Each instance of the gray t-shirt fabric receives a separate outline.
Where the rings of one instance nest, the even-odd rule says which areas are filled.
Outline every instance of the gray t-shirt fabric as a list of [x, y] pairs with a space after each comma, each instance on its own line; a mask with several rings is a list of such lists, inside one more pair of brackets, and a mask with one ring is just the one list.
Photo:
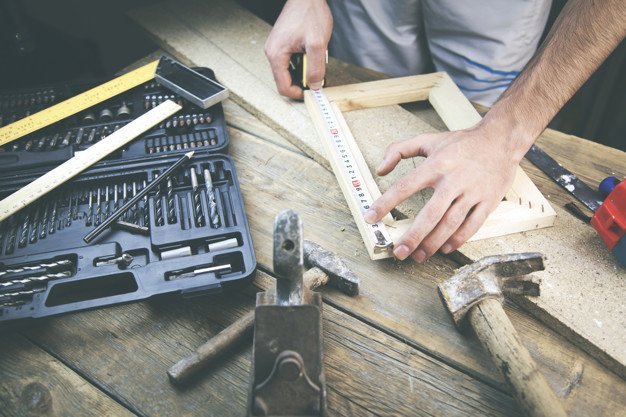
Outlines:
[[328, 0], [335, 21], [329, 48], [331, 55], [353, 64], [383, 72], [392, 76], [414, 75], [434, 70], [447, 72], [470, 100], [486, 105], [492, 105], [527, 63], [535, 52], [547, 20], [552, 0]]

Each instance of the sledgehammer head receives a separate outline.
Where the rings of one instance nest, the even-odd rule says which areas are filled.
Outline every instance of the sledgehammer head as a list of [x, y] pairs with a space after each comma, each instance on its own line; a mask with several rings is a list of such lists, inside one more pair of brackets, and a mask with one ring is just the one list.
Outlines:
[[461, 327], [467, 312], [475, 305], [486, 298], [494, 298], [502, 301], [505, 294], [533, 295], [538, 297], [540, 279], [526, 275], [532, 272], [544, 270], [543, 255], [539, 253], [519, 253], [484, 257], [471, 264], [460, 268], [456, 274], [438, 286], [440, 296], [450, 313], [457, 327]]

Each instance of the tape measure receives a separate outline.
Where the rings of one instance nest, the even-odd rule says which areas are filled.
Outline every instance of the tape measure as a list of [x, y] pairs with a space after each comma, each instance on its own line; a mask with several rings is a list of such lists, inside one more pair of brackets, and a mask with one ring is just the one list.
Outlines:
[[4, 199], [0, 203], [0, 221], [4, 220], [21, 209], [59, 186], [97, 162], [172, 115], [182, 108], [171, 100], [167, 100], [158, 106], [122, 127], [118, 130], [103, 139], [47, 173]]
[[[373, 202], [371, 195], [367, 189], [366, 184], [353, 155], [329, 102], [322, 89], [317, 90], [310, 90], [319, 109], [325, 124], [325, 132], [328, 139], [331, 144], [331, 148], [335, 151], [339, 165], [349, 182], [348, 188], [351, 190], [351, 195], [360, 210], [362, 215], [370, 208]], [[393, 243], [383, 222], [380, 221], [375, 224], [367, 224], [367, 232], [374, 245], [375, 252], [387, 251], [392, 247]]]
[[52, 124], [113, 97], [154, 78], [159, 59], [87, 91], [6, 126], [0, 129], [0, 147], [12, 141]]

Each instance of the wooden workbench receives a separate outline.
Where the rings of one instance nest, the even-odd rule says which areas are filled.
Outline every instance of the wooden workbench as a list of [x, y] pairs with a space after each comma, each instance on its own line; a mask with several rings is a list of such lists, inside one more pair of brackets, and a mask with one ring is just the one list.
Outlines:
[[[370, 262], [334, 176], [230, 100], [224, 103], [231, 141], [230, 152], [236, 163], [259, 266], [253, 285], [243, 291], [206, 298], [183, 300], [175, 296], [48, 319], [30, 328], [0, 335], [0, 415], [14, 416], [35, 415], [72, 416], [78, 415], [215, 416], [244, 415], [250, 371], [250, 346], [241, 346], [185, 389], [174, 389], [169, 383], [165, 372], [171, 365], [253, 307], [254, 292], [271, 284], [268, 274], [272, 263], [271, 235], [273, 218], [282, 208], [293, 208], [303, 216], [305, 236], [342, 255], [362, 279], [361, 295], [353, 299], [325, 289], [324, 324], [326, 377], [328, 382], [329, 415], [470, 415], [519, 416], [518, 408], [488, 358], [471, 335], [458, 334], [436, 294], [436, 284], [452, 274], [457, 265], [439, 254], [423, 265], [392, 261]], [[597, 361], [513, 305], [505, 308], [548, 381], [564, 402], [571, 415], [622, 416], [626, 407], [626, 383]], [[539, 142], [550, 154], [557, 155], [590, 184], [625, 163], [622, 153], [576, 138], [555, 134]], [[530, 164], [522, 164], [540, 189], [557, 205], [571, 198]]]

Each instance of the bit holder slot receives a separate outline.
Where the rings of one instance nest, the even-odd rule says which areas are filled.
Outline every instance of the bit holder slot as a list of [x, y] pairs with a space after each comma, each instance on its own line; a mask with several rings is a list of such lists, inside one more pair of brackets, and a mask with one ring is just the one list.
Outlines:
[[136, 292], [139, 288], [137, 283], [132, 274], [128, 273], [120, 273], [106, 276], [67, 282], [59, 284], [53, 285], [46, 299], [45, 304], [48, 307], [52, 307], [88, 301], [125, 294]]
[[[207, 109], [201, 109], [154, 82], [149, 82], [0, 148], [0, 198], [4, 198], [33, 181], [55, 166], [169, 98], [183, 105], [182, 111], [144, 134], [120, 150], [0, 223], [0, 323], [47, 316], [148, 298], [158, 294], [175, 292], [185, 295], [199, 295], [248, 281], [257, 267], [234, 163], [227, 155], [229, 139], [222, 108], [219, 103]], [[67, 84], [0, 94], [0, 126], [19, 119], [101, 83]], [[194, 154], [191, 160], [149, 193], [88, 245], [82, 238], [193, 148]], [[39, 270], [36, 277], [18, 269], [33, 264], [51, 264], [62, 261], [70, 263], [62, 267], [52, 266]], [[192, 279], [172, 279], [175, 271], [196, 272]], [[212, 77], [210, 69], [197, 70]], [[215, 266], [216, 271], [202, 271]]]

